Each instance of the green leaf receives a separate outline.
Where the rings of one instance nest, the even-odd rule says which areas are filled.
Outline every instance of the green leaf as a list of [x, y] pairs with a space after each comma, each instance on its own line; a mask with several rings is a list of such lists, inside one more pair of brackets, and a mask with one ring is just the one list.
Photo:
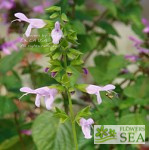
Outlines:
[[86, 33], [86, 29], [83, 23], [78, 20], [76, 20], [72, 22], [72, 26], [73, 28], [77, 33], [78, 34], [85, 34]]
[[20, 142], [19, 136], [14, 136], [6, 140], [2, 143], [0, 145], [0, 149], [5, 150], [18, 150], [23, 149], [23, 147], [26, 149], [34, 150], [38, 150], [37, 149], [34, 143], [33, 142], [32, 138], [28, 136], [24, 136], [22, 140], [23, 140], [24, 145], [21, 143], [23, 142]]
[[95, 0], [104, 6], [115, 16], [117, 15], [117, 10], [115, 2], [112, 0]]
[[55, 51], [59, 46], [55, 44], [51, 46], [50, 49], [51, 52]]
[[7, 75], [3, 76], [2, 77], [0, 80], [1, 83], [6, 86], [7, 90], [14, 92], [18, 92], [22, 85], [21, 82], [21, 80], [16, 72], [13, 71], [11, 75]]
[[84, 53], [92, 50], [96, 47], [97, 43], [96, 36], [92, 34], [90, 35], [78, 35], [78, 42], [81, 43], [78, 47], [78, 49], [82, 50], [80, 51]]
[[19, 62], [20, 62], [24, 55], [23, 51], [20, 50], [19, 52], [14, 52], [10, 55], [6, 56], [0, 60], [0, 69], [1, 73], [5, 74], [7, 71], [12, 70], [15, 65]]
[[119, 37], [119, 35], [115, 28], [110, 24], [108, 22], [104, 21], [100, 21], [99, 23], [98, 21], [98, 26], [105, 30], [107, 34], [109, 34], [114, 35]]
[[149, 87], [148, 89], [149, 82], [149, 78], [147, 77], [141, 76], [137, 78], [135, 84], [131, 86], [128, 86], [128, 87], [124, 89], [124, 94], [129, 97], [137, 99], [139, 98], [141, 99], [148, 98], [149, 96]]
[[4, 116], [5, 114], [9, 114], [14, 112], [17, 111], [17, 108], [12, 99], [9, 98], [5, 96], [0, 96], [0, 117]]
[[42, 87], [45, 86], [49, 86], [51, 84], [57, 83], [56, 82], [53, 78], [48, 75], [49, 74], [39, 72], [35, 72], [33, 75], [33, 80], [36, 88]]
[[[16, 124], [15, 126], [14, 120], [8, 119], [10, 120], [6, 119], [0, 119], [0, 143], [1, 143], [6, 140], [12, 137], [13, 136], [17, 135]], [[3, 107], [5, 107], [4, 105]]]
[[75, 118], [76, 121], [79, 122], [80, 118], [85, 117], [89, 117], [87, 116], [91, 115], [90, 108], [90, 106], [88, 106], [86, 107], [79, 112], [77, 114]]
[[87, 84], [76, 84], [75, 87], [76, 88], [81, 91], [84, 92], [86, 92], [86, 87], [89, 85]]
[[53, 59], [57, 59], [61, 56], [61, 52], [56, 52], [52, 57]]
[[46, 11], [50, 12], [49, 13], [57, 11], [56, 12], [62, 11], [61, 10], [61, 8], [57, 6], [51, 6], [51, 7], [46, 9]]
[[71, 47], [67, 53], [67, 56], [71, 59], [75, 59], [82, 54], [79, 50], [73, 49]]
[[60, 122], [63, 123], [69, 118], [67, 114], [62, 110], [56, 107], [55, 106], [56, 112], [55, 111], [53, 117], [57, 117], [60, 118]]
[[50, 19], [54, 19], [58, 17], [59, 15], [59, 13], [53, 13], [50, 17]]
[[50, 71], [52, 72], [58, 72], [62, 70], [62, 67], [55, 67], [55, 68]]
[[84, 63], [81, 57], [78, 58], [71, 61], [71, 65], [76, 66], [80, 65]]
[[113, 79], [115, 79], [118, 75], [121, 70], [122, 67], [123, 69], [126, 65], [127, 64], [124, 58], [124, 56], [118, 55], [116, 56], [109, 57], [105, 56], [97, 56], [95, 59], [96, 65], [97, 63], [96, 67], [90, 67], [89, 70], [92, 75], [93, 76], [95, 81], [99, 84], [107, 84], [113, 81]]
[[147, 138], [149, 134], [149, 130], [147, 130], [149, 126], [149, 124], [146, 118], [143, 114], [137, 114], [139, 113], [135, 114], [128, 114], [121, 117], [118, 123], [120, 125], [145, 125], [146, 129], [145, 131], [145, 135]]
[[36, 118], [36, 119], [33, 124], [32, 129], [32, 133], [33, 139], [38, 149], [39, 150], [71, 150], [69, 149], [73, 150], [73, 143], [72, 130], [69, 122], [66, 122], [62, 124], [60, 123], [58, 118], [53, 117], [53, 114], [50, 112], [45, 112]]
[[62, 13], [61, 18], [63, 21], [68, 22], [69, 21], [66, 15], [67, 14]]

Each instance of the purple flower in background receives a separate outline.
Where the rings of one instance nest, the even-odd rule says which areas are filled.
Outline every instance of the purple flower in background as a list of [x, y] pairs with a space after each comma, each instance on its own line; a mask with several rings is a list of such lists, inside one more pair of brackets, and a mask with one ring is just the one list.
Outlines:
[[142, 22], [145, 26], [144, 30], [142, 31], [145, 33], [149, 33], [149, 21], [146, 21], [148, 20], [144, 18], [143, 17]]
[[41, 5], [38, 5], [33, 7], [33, 11], [36, 13], [42, 13], [40, 14], [44, 13], [44, 10], [45, 8], [50, 6], [51, 4], [52, 6], [52, 2], [45, 2]]
[[88, 73], [88, 69], [86, 68], [82, 68], [85, 75], [89, 74]]
[[14, 0], [0, 0], [0, 9], [7, 9], [8, 10], [14, 7], [15, 5], [15, 4]]
[[135, 55], [125, 55], [125, 59], [129, 60], [131, 62], [136, 62], [137, 61], [139, 57]]
[[39, 6], [34, 6], [33, 9], [34, 12], [37, 13], [44, 13], [44, 7], [41, 5], [37, 5]]
[[[143, 44], [143, 41], [139, 40], [134, 37], [131, 36], [128, 38], [134, 42], [134, 46], [136, 47], [140, 54], [141, 53], [149, 54], [149, 49], [148, 49], [141, 47], [141, 44]], [[132, 62], [136, 62], [138, 58], [137, 56], [131, 55], [126, 55], [125, 58]], [[145, 21], [144, 20], [144, 22], [145, 22]]]
[[108, 85], [101, 87], [103, 86], [90, 85], [86, 87], [86, 92], [89, 94], [95, 94], [97, 96], [97, 100], [98, 104], [101, 104], [102, 100], [100, 96], [100, 91], [110, 91], [116, 88], [115, 87], [115, 86], [111, 84], [108, 84]]
[[22, 97], [25, 95], [30, 94], [35, 94], [36, 96], [35, 105], [38, 107], [40, 107], [40, 101], [43, 96], [44, 98], [45, 104], [47, 109], [50, 110], [52, 107], [53, 101], [54, 103], [54, 98], [58, 92], [57, 90], [53, 88], [51, 89], [47, 87], [42, 87], [34, 90], [28, 87], [24, 87], [19, 90], [22, 92], [26, 92]]
[[41, 28], [43, 28], [46, 24], [42, 19], [38, 19], [32, 18], [34, 19], [29, 19], [22, 13], [15, 13], [15, 17], [20, 18], [13, 21], [17, 21], [16, 20], [20, 22], [22, 21], [26, 21], [25, 22], [29, 23], [29, 25], [25, 33], [26, 37], [29, 37], [31, 32], [32, 28], [38, 28], [36, 29]]
[[19, 50], [17, 46], [18, 45], [16, 44], [21, 42], [21, 38], [17, 38], [16, 40], [6, 42], [1, 45], [0, 44], [0, 49], [2, 49], [2, 50], [6, 55], [10, 55], [13, 50], [16, 51], [18, 51]]
[[149, 49], [144, 48], [140, 47], [138, 49], [139, 53], [149, 54]]
[[135, 37], [130, 36], [129, 39], [134, 42], [134, 47], [139, 48], [142, 43], [143, 45], [143, 41], [140, 40], [135, 38]]
[[27, 5], [28, 4], [28, 0], [21, 0], [21, 2], [23, 5]]
[[83, 118], [81, 118], [80, 121], [80, 126], [82, 127], [82, 131], [86, 139], [88, 139], [92, 138], [90, 131], [91, 133], [91, 125], [95, 123], [94, 122], [92, 118], [87, 119], [87, 120]]
[[21, 133], [25, 135], [29, 135], [28, 136], [32, 134], [31, 130], [21, 130]]
[[55, 28], [52, 30], [51, 35], [53, 42], [52, 40], [53, 44], [59, 44], [60, 39], [63, 37], [63, 33], [61, 29], [60, 28], [60, 23], [57, 21], [55, 24]]

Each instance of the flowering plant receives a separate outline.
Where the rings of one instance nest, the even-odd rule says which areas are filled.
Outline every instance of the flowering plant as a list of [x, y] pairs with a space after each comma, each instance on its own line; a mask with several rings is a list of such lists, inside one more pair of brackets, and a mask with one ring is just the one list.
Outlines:
[[[103, 0], [95, 0], [95, 2], [74, 0], [68, 1], [51, 1], [45, 0], [39, 5], [31, 7], [30, 2], [26, 0], [13, 0], [4, 2], [0, 0], [1, 8], [5, 13], [1, 14], [2, 20], [2, 25], [6, 27], [6, 37], [0, 34], [0, 48], [1, 52], [0, 69], [0, 89], [1, 93], [0, 100], [0, 149], [25, 149], [64, 150], [77, 149], [82, 150], [86, 149], [90, 150], [97, 149], [111, 149], [111, 145], [95, 145], [93, 141], [93, 125], [113, 125], [124, 124], [138, 125], [143, 124], [148, 126], [148, 92], [148, 86], [149, 82], [148, 77], [149, 73], [148, 64], [148, 50], [149, 46], [148, 39], [148, 23], [147, 19], [141, 18], [141, 9], [139, 1], [131, 1], [127, 2], [123, 0], [116, 1], [112, 0], [107, 1]], [[98, 137], [111, 136], [113, 139], [115, 132], [113, 129], [108, 131], [102, 127], [98, 133]], [[138, 36], [131, 32], [129, 33], [121, 31], [121, 25], [126, 30], [131, 28]], [[126, 148], [135, 148], [131, 145], [122, 145]], [[146, 129], [146, 141], [149, 134]], [[116, 149], [122, 146], [112, 145]], [[125, 41], [127, 44], [122, 45], [121, 41]], [[103, 9], [97, 9], [101, 5]], [[50, 7], [54, 2], [56, 5]]]

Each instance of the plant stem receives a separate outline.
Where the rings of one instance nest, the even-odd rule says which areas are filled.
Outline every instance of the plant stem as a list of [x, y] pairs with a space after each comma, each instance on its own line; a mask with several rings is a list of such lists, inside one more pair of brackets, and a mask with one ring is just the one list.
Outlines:
[[22, 149], [25, 150], [26, 149], [25, 146], [22, 136], [20, 131], [19, 124], [17, 117], [17, 112], [14, 112], [14, 122], [15, 120], [16, 127], [18, 134], [20, 142], [22, 145]]
[[70, 116], [72, 127], [74, 140], [75, 148], [75, 150], [79, 150], [78, 149], [77, 137], [76, 132], [75, 121], [74, 114], [72, 106], [72, 102], [71, 97], [69, 92], [67, 92], [69, 103]]
[[[75, 122], [74, 111], [73, 113], [72, 103], [71, 96], [67, 87], [66, 85], [65, 87], [66, 91], [65, 89], [68, 99], [69, 104], [70, 118], [72, 127], [74, 142], [75, 146], [75, 150], [78, 150], [77, 136], [76, 131]], [[63, 54], [64, 60], [64, 65], [66, 71], [67, 68], [67, 58], [66, 53]], [[67, 72], [66, 73], [67, 75]], [[64, 100], [65, 102], [65, 99]]]

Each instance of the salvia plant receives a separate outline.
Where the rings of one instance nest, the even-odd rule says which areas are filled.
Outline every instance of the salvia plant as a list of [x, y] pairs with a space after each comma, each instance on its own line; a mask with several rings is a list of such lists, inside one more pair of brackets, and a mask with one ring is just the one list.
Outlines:
[[[107, 149], [140, 149], [140, 145], [114, 145], [94, 144], [93, 133], [93, 125], [102, 125], [97, 132], [97, 137], [110, 136], [115, 136], [115, 130], [108, 130], [103, 125], [146, 125], [145, 140], [148, 141], [149, 130], [146, 129], [149, 127], [149, 87], [149, 23], [147, 19], [142, 17], [142, 8], [139, 0], [97, 0], [93, 1], [77, 0], [44, 1], [32, 8], [31, 2], [27, 0], [0, 0], [0, 26], [6, 26], [6, 38], [0, 33], [0, 134], [0, 149], [21, 150], [37, 150], [71, 150], [75, 149], [84, 150]], [[127, 27], [132, 29], [136, 35], [125, 34], [119, 29], [119, 25], [123, 27]], [[128, 42], [123, 54], [119, 40], [123, 40], [126, 35], [128, 37], [124, 40]], [[12, 36], [13, 33], [19, 37]], [[132, 52], [127, 52], [132, 48]], [[49, 7], [54, 4], [56, 6]]]
[[46, 28], [49, 30], [49, 34], [51, 38], [49, 45], [49, 50], [47, 56], [50, 58], [49, 63], [49, 67], [45, 68], [45, 72], [49, 73], [57, 82], [57, 84], [55, 84], [35, 89], [32, 89], [28, 87], [23, 87], [19, 90], [26, 93], [22, 96], [29, 94], [36, 94], [35, 105], [40, 108], [40, 101], [43, 96], [45, 104], [47, 110], [51, 110], [54, 102], [55, 97], [58, 93], [62, 94], [64, 98], [63, 100], [65, 111], [56, 107], [54, 112], [54, 116], [60, 118], [61, 123], [64, 123], [68, 118], [71, 122], [75, 147], [76, 150], [78, 150], [77, 134], [76, 129], [76, 124], [81, 126], [83, 134], [86, 139], [92, 138], [91, 133], [91, 127], [94, 123], [94, 120], [92, 118], [88, 118], [90, 115], [90, 106], [86, 107], [80, 111], [75, 115], [73, 108], [72, 100], [71, 96], [78, 90], [89, 94], [93, 94], [97, 96], [97, 104], [101, 104], [102, 100], [100, 94], [101, 91], [105, 91], [108, 93], [114, 92], [115, 86], [110, 84], [104, 86], [90, 85], [85, 83], [81, 84], [78, 83], [78, 77], [75, 77], [77, 72], [83, 73], [87, 74], [87, 69], [83, 65], [82, 54], [78, 48], [77, 49], [78, 44], [82, 44], [77, 42], [77, 38], [76, 31], [72, 28], [71, 23], [67, 17], [65, 13], [61, 13], [61, 8], [57, 6], [53, 6], [47, 9], [48, 12], [52, 13], [50, 16], [50, 20], [35, 19], [35, 18], [31, 19], [27, 18], [24, 13], [16, 13], [15, 16], [17, 19], [11, 22], [17, 21], [21, 22], [22, 21], [29, 23], [25, 33], [25, 35], [29, 38], [32, 28]]

